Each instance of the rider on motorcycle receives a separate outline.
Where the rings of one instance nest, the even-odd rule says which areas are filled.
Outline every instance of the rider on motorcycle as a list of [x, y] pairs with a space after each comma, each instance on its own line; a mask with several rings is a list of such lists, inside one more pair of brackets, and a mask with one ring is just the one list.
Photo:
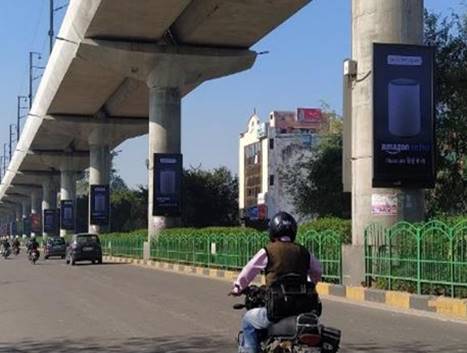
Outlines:
[[3, 237], [2, 242], [2, 246], [4, 250], [5, 248], [5, 250], [9, 248], [10, 248], [10, 244], [8, 240], [8, 237], [4, 236], [6, 237]]
[[38, 249], [39, 245], [34, 235], [32, 235], [27, 245], [27, 248], [28, 254], [31, 254], [32, 251]]
[[12, 244], [13, 247], [17, 248], [21, 247], [20, 246], [19, 236], [17, 235], [13, 241]]
[[[269, 224], [269, 235], [270, 241], [267, 246], [259, 251], [248, 263], [243, 269], [234, 283], [234, 287], [230, 294], [234, 296], [240, 296], [242, 293], [260, 272], [264, 269], [266, 276], [266, 286], [270, 286], [274, 282], [280, 277], [287, 274], [294, 273], [300, 274], [309, 278], [312, 282], [316, 283], [320, 281], [322, 273], [321, 266], [319, 262], [307, 249], [300, 245], [294, 243], [297, 231], [297, 224], [294, 218], [289, 214], [285, 212], [278, 212], [271, 220]], [[268, 320], [267, 313], [267, 309], [264, 307], [252, 309], [246, 312], [241, 323], [243, 334], [243, 340], [240, 342], [239, 353], [257, 353], [259, 344], [256, 331], [266, 329], [273, 323]]]

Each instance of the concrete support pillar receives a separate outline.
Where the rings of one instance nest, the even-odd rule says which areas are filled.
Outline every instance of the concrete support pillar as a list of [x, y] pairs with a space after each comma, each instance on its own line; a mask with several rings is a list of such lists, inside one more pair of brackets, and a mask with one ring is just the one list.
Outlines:
[[[42, 191], [43, 189], [42, 198], [42, 216], [43, 222], [45, 221], [44, 214], [44, 210], [52, 210], [57, 209], [57, 193], [56, 186], [54, 182], [53, 177], [46, 177], [42, 183]], [[42, 233], [46, 237], [52, 235], [45, 232]]]
[[[407, 219], [413, 221], [422, 219], [424, 212], [423, 190], [408, 191], [397, 189], [372, 189], [373, 161], [373, 111], [372, 107], [373, 87], [372, 77], [373, 53], [373, 42], [385, 43], [422, 44], [423, 40], [423, 0], [352, 0], [352, 59], [357, 62], [357, 80], [353, 82], [352, 95], [352, 227], [353, 246], [362, 247], [364, 243], [364, 229], [371, 223], [376, 222], [389, 226], [402, 219]], [[371, 208], [371, 201], [373, 193], [382, 194], [399, 194], [400, 210], [398, 216], [373, 216]], [[354, 284], [360, 284], [363, 278], [354, 278], [350, 281]], [[351, 266], [352, 262], [364, 260], [362, 259], [349, 259], [349, 263], [343, 266]], [[360, 250], [354, 253], [362, 253]]]
[[[372, 75], [366, 79], [355, 83], [352, 92], [352, 209], [353, 215], [352, 220], [353, 245], [363, 245], [365, 227], [370, 223], [376, 221], [387, 225], [391, 225], [406, 215], [413, 220], [423, 216], [423, 192], [419, 190], [409, 192], [397, 189], [372, 189], [373, 128], [372, 89]], [[423, 0], [353, 0], [352, 5], [352, 48], [353, 58], [357, 63], [358, 71], [357, 78], [363, 77], [372, 70], [373, 61], [372, 50], [374, 42], [412, 44], [423, 44]], [[372, 216], [371, 211], [371, 197], [373, 193], [400, 193], [402, 202], [399, 216]]]
[[17, 234], [14, 234], [19, 236], [22, 235], [22, 232], [20, 233], [22, 221], [22, 205], [19, 203], [17, 203], [15, 209], [15, 217]]
[[60, 201], [73, 201], [73, 209], [75, 222], [75, 226], [71, 229], [67, 230], [62, 228], [61, 224], [60, 235], [61, 237], [65, 237], [67, 235], [75, 233], [76, 221], [76, 171], [65, 168], [62, 168], [60, 178]]
[[171, 217], [153, 216], [153, 195], [154, 157], [154, 153], [181, 153], [181, 94], [179, 88], [173, 87], [162, 87], [156, 82], [148, 82], [150, 90], [149, 115], [149, 150], [148, 201], [148, 233], [150, 238], [156, 236], [159, 231], [163, 229], [179, 226], [181, 220], [177, 217]]
[[[110, 146], [105, 142], [107, 141], [106, 137], [105, 124], [96, 128], [91, 135], [89, 139], [90, 149], [89, 185], [103, 185], [110, 186], [111, 159], [112, 161]], [[110, 225], [108, 226], [95, 225], [91, 224], [91, 194], [89, 191], [89, 209], [88, 216], [89, 232], [92, 233], [99, 234], [108, 230]]]
[[30, 236], [29, 232], [26, 232], [25, 221], [29, 219], [30, 218], [31, 210], [31, 200], [29, 199], [24, 199], [22, 202], [22, 216], [23, 232], [23, 236]]
[[[41, 210], [40, 193], [38, 189], [34, 189], [32, 190], [31, 191], [31, 222], [32, 220], [32, 215], [41, 215]], [[32, 231], [30, 235], [38, 236], [39, 234], [37, 233]]]

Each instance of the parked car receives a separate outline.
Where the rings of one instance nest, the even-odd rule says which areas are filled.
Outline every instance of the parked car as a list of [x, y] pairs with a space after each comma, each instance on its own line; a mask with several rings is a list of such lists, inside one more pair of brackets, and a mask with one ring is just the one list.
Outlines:
[[90, 261], [93, 263], [97, 263], [102, 264], [102, 251], [100, 242], [99, 237], [95, 234], [82, 233], [73, 235], [70, 242], [66, 252], [66, 263], [73, 265], [79, 261]]
[[64, 239], [60, 237], [51, 237], [53, 238], [48, 238], [44, 247], [44, 259], [47, 259], [46, 260], [51, 257], [60, 257], [64, 259], [66, 255], [66, 244]]

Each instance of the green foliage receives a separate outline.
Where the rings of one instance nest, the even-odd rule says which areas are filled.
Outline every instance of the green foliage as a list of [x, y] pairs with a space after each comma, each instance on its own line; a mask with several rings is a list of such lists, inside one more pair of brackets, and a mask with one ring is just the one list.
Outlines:
[[435, 47], [436, 52], [435, 56], [436, 62], [435, 70], [436, 84], [435, 90], [438, 102], [436, 109], [437, 114], [436, 131], [438, 150], [437, 167], [438, 165], [437, 182], [435, 189], [428, 193], [428, 212], [430, 216], [440, 214], [467, 214], [467, 64], [467, 14], [462, 17], [455, 14], [443, 19], [438, 15], [425, 12], [425, 44]]
[[184, 193], [183, 208], [183, 223], [185, 227], [230, 226], [239, 224], [238, 205], [238, 180], [227, 168], [223, 167], [209, 171], [193, 168], [184, 171], [184, 184], [183, 189]]
[[125, 189], [118, 189], [111, 192], [111, 231], [117, 231], [124, 232], [147, 227], [147, 210], [148, 198], [147, 189], [141, 186], [139, 186], [137, 190]]
[[308, 217], [333, 217], [348, 218], [350, 215], [350, 201], [348, 195], [343, 194], [342, 175], [342, 120], [335, 112], [330, 111], [329, 107], [324, 106], [326, 114], [332, 127], [329, 133], [320, 136], [320, 142], [314, 149], [313, 155], [309, 158], [302, 158], [298, 163], [288, 170], [281, 172], [281, 177], [286, 187], [287, 192], [291, 195], [296, 211], [303, 216]]
[[307, 223], [300, 225], [299, 230], [300, 233], [305, 232], [309, 230], [313, 230], [319, 232], [329, 231], [333, 231], [342, 236], [342, 240], [344, 244], [348, 244], [352, 242], [351, 226], [351, 222], [350, 220], [333, 217], [326, 217], [324, 218], [319, 218]]

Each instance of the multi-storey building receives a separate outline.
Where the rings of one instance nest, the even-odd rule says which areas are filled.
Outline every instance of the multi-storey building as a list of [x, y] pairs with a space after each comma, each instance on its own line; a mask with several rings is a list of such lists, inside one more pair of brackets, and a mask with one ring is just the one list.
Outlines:
[[[313, 147], [318, 141], [320, 134], [329, 130], [329, 121], [320, 109], [306, 109], [298, 108], [297, 112], [283, 111], [272, 111], [267, 122], [261, 122], [259, 117], [255, 114], [249, 118], [247, 131], [240, 135], [239, 162], [239, 204], [240, 212], [245, 223], [250, 225], [259, 224], [265, 224], [270, 217], [279, 211], [287, 211], [299, 218], [294, 209], [292, 201], [286, 190], [287, 181], [283, 173], [293, 168], [300, 159], [310, 156], [313, 152]], [[302, 173], [300, 169], [295, 173]]]

